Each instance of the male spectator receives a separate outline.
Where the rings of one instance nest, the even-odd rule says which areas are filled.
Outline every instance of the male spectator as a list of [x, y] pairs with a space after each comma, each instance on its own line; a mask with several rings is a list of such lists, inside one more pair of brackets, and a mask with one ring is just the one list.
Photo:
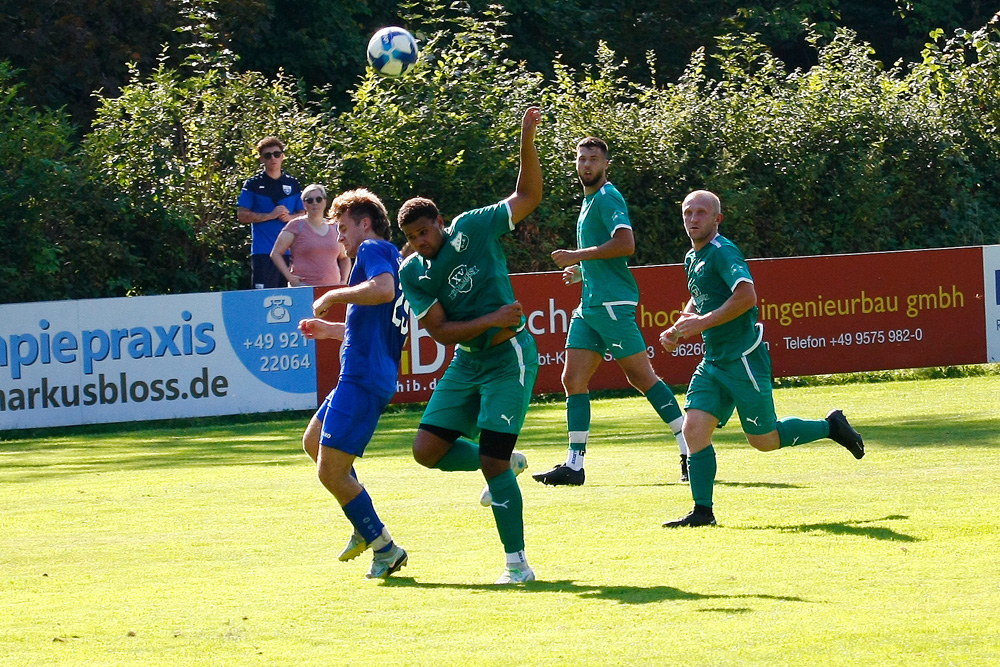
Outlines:
[[[260, 140], [256, 146], [259, 160], [263, 167], [262, 172], [244, 182], [237, 203], [237, 216], [239, 223], [251, 225], [251, 266], [252, 286], [256, 289], [285, 287], [288, 281], [272, 261], [270, 254], [277, 238], [284, 226], [295, 214], [304, 210], [300, 195], [301, 189], [297, 180], [282, 170], [285, 146], [278, 137], [269, 136]], [[283, 260], [290, 265], [290, 255], [286, 253]]]

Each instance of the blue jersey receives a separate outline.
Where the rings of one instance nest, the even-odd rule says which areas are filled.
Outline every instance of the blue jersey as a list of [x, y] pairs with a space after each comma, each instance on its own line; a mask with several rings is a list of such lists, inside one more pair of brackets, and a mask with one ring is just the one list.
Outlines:
[[[301, 188], [297, 180], [283, 172], [278, 180], [271, 178], [264, 171], [244, 182], [236, 206], [246, 208], [255, 213], [269, 213], [281, 204], [291, 213], [305, 210], [300, 196]], [[286, 223], [276, 219], [251, 224], [251, 254], [269, 255], [278, 236]]]
[[374, 306], [348, 304], [347, 309], [345, 337], [341, 349], [341, 364], [340, 379], [360, 384], [383, 396], [390, 396], [395, 393], [401, 353], [408, 332], [409, 310], [399, 285], [399, 267], [402, 262], [401, 254], [391, 242], [375, 239], [367, 239], [360, 244], [348, 285], [354, 286], [384, 273], [391, 274], [394, 284], [394, 297], [392, 301]]

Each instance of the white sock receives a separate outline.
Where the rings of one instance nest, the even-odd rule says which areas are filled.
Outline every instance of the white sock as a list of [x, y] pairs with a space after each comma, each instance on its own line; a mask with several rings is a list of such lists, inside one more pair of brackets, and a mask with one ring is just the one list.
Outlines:
[[686, 441], [682, 432], [683, 420], [683, 416], [671, 421], [669, 425], [677, 441], [680, 455], [687, 456], [689, 453]]
[[569, 449], [567, 455], [564, 465], [576, 471], [583, 469], [585, 452], [580, 450]]
[[505, 553], [505, 559], [507, 567], [527, 566], [527, 561], [524, 549], [514, 553]]
[[387, 528], [383, 527], [382, 534], [370, 543], [372, 550], [377, 552], [379, 549], [383, 549], [392, 542], [392, 538]]

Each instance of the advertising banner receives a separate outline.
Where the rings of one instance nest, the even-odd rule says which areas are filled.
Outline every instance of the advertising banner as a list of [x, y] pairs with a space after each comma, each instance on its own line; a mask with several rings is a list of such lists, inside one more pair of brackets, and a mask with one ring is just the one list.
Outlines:
[[983, 261], [985, 305], [986, 336], [987, 340], [987, 362], [1000, 362], [1000, 245], [983, 247]]
[[0, 429], [6, 429], [301, 409], [315, 406], [316, 378], [314, 344], [298, 333], [297, 322], [311, 313], [312, 289], [292, 289], [15, 304], [0, 306]]
[[[791, 258], [749, 260], [775, 377], [781, 377], [979, 363], [997, 360], [1000, 350], [1000, 306], [996, 297], [1000, 275], [1000, 246]], [[675, 321], [689, 299], [682, 265], [635, 267], [633, 271], [642, 295], [636, 314], [654, 369], [670, 385], [686, 385], [704, 350], [700, 339], [686, 340], [672, 354], [665, 353], [657, 342], [659, 333]], [[511, 275], [515, 295], [524, 307], [528, 327], [537, 342], [540, 366], [535, 393], [561, 393], [560, 379], [565, 357], [565, 336], [573, 310], [579, 302], [580, 285], [564, 286], [560, 272]], [[452, 350], [434, 342], [415, 320], [411, 322], [411, 337], [404, 355], [395, 402], [425, 402], [452, 355]], [[589, 385], [593, 390], [628, 388], [625, 375], [607, 354]], [[321, 355], [318, 386], [322, 397], [336, 384], [336, 342], [321, 341], [318, 347], [333, 346], [333, 350]], [[991, 353], [987, 356], [986, 320], [989, 312]]]
[[[311, 303], [324, 289], [301, 288], [0, 305], [0, 430], [23, 428], [314, 408], [335, 385], [339, 371], [339, 341], [307, 341], [297, 329], [298, 320], [311, 316]], [[949, 249], [749, 260], [775, 377], [1000, 362], [1000, 245]], [[670, 355], [658, 347], [658, 334], [675, 321], [689, 299], [682, 265], [634, 267], [641, 298], [635, 314], [655, 371], [670, 385], [686, 385], [703, 352], [701, 339], [686, 340]], [[560, 393], [565, 337], [581, 285], [564, 286], [560, 272], [512, 275], [511, 280], [540, 353], [536, 393]], [[451, 358], [454, 349], [436, 342], [411, 316], [410, 337], [403, 352], [395, 402], [426, 402]], [[590, 383], [591, 390], [627, 388], [625, 376], [608, 354]], [[344, 319], [343, 305], [332, 310], [331, 319]]]

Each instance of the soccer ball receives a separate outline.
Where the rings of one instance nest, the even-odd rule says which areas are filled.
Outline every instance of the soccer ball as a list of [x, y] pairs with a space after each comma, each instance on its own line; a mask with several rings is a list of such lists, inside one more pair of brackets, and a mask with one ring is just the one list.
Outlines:
[[370, 39], [367, 49], [367, 59], [372, 68], [379, 74], [389, 77], [398, 77], [410, 69], [417, 61], [419, 54], [416, 42], [412, 34], [403, 28], [395, 27], [387, 27], [379, 30]]

